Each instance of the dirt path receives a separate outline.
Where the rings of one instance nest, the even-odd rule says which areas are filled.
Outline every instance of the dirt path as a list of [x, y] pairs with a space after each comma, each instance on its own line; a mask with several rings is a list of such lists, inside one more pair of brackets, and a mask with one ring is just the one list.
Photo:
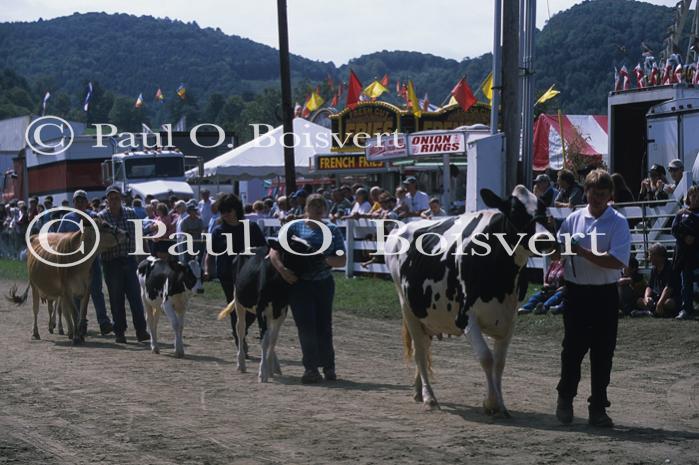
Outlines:
[[[620, 464], [699, 464], [699, 323], [665, 322], [694, 326], [675, 338], [646, 326], [646, 332], [633, 332], [623, 320], [610, 395], [613, 405], [610, 414], [619, 426], [612, 431], [594, 430], [585, 425], [589, 377], [587, 367], [575, 406], [579, 415], [571, 427], [560, 427], [553, 414], [559, 359], [560, 334], [517, 336], [510, 353], [504, 379], [505, 398], [514, 418], [500, 421], [483, 415], [480, 406], [484, 392], [483, 374], [464, 338], [437, 341], [434, 359], [436, 373], [435, 392], [443, 410], [429, 413], [411, 401], [411, 373], [402, 360], [398, 321], [365, 320], [337, 312], [335, 326], [339, 382], [333, 385], [304, 386], [298, 381], [302, 371], [295, 329], [290, 319], [284, 327], [278, 349], [285, 375], [263, 386], [257, 383], [256, 362], [251, 362], [248, 374], [236, 373], [229, 324], [214, 320], [218, 307], [198, 301], [188, 312], [185, 326], [186, 360], [172, 358], [171, 333], [166, 319], [161, 320], [162, 355], [155, 356], [142, 344], [115, 345], [110, 338], [90, 334], [84, 347], [72, 347], [65, 337], [48, 334], [45, 309], [40, 316], [41, 341], [31, 341], [31, 313], [29, 303], [22, 309], [0, 302], [0, 463], [91, 464], [350, 463], [470, 463], [541, 464], [607, 463]], [[260, 352], [253, 340], [251, 353], [255, 356]], [[10, 283], [0, 282], [4, 294]]]

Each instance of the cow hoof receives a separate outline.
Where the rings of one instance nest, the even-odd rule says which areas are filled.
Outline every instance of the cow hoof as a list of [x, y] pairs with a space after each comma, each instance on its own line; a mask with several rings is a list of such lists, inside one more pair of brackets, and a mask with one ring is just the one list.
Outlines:
[[50, 326], [49, 326], [48, 330], [50, 334], [53, 334], [54, 332], [54, 328]]
[[259, 382], [262, 383], [267, 383], [268, 381], [268, 377], [266, 376], [259, 376]]
[[414, 401], [417, 403], [421, 403], [423, 402], [423, 398], [422, 393], [415, 393], [413, 396]]
[[65, 335], [65, 333], [63, 329], [61, 327], [58, 331], [58, 334], [61, 335]]
[[41, 339], [39, 334], [38, 333], [34, 333], [32, 336], [32, 339], [35, 340], [39, 340]]
[[246, 373], [246, 368], [244, 367], [238, 366], [237, 369], [238, 372], [241, 373]]
[[184, 358], [184, 352], [175, 352], [174, 354], [175, 358]]
[[282, 371], [280, 367], [275, 367], [272, 373], [274, 375], [282, 376]]
[[160, 351], [158, 347], [153, 347], [152, 349], [151, 347], [151, 352], [154, 354], [160, 354]]
[[441, 410], [441, 409], [438, 403], [435, 399], [430, 399], [430, 400], [423, 403], [425, 410], [431, 410], [429, 411], [437, 410]]
[[73, 337], [73, 346], [82, 345], [84, 341], [79, 337], [75, 337], [74, 339]]
[[495, 417], [499, 418], [508, 419], [513, 418], [507, 409], [503, 409], [496, 414]]

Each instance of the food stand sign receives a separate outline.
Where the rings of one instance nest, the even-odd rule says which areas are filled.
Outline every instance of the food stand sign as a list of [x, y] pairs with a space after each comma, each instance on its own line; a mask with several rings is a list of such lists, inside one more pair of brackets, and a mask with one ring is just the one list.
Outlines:
[[423, 134], [417, 133], [408, 135], [408, 152], [410, 156], [420, 157], [423, 156], [431, 156], [452, 153], [465, 153], [466, 149], [465, 133], [453, 131], [454, 132], [438, 132]]
[[372, 161], [380, 161], [398, 158], [405, 158], [408, 154], [406, 140], [406, 135], [394, 133], [390, 135], [383, 135], [379, 142], [375, 139], [371, 140], [367, 145], [365, 152], [367, 160]]
[[407, 112], [385, 102], [363, 102], [358, 104], [353, 108], [347, 108], [339, 113], [329, 116], [331, 121], [333, 137], [331, 152], [353, 152], [364, 153], [367, 144], [372, 138], [375, 142], [379, 135], [393, 133], [400, 130], [401, 115]]
[[315, 158], [315, 167], [316, 171], [339, 171], [360, 170], [364, 172], [371, 170], [385, 170], [385, 163], [378, 161], [369, 161], [364, 154], [333, 154], [329, 155], [317, 155]]

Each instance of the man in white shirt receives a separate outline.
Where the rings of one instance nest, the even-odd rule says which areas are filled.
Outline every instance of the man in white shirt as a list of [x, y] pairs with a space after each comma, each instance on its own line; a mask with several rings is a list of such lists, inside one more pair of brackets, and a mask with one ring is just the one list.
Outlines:
[[204, 225], [208, 225], [211, 219], [212, 215], [212, 203], [210, 200], [210, 193], [208, 189], [202, 189], [200, 193], [201, 200], [199, 201], [198, 206], [199, 215]]
[[570, 424], [573, 419], [573, 402], [581, 375], [581, 364], [586, 352], [590, 351], [591, 395], [589, 399], [589, 425], [599, 427], [613, 427], [613, 422], [604, 409], [610, 406], [607, 395], [617, 335], [618, 313], [618, 299], [617, 284], [622, 268], [628, 265], [630, 254], [630, 234], [627, 219], [608, 205], [613, 191], [611, 176], [605, 170], [597, 169], [587, 175], [584, 186], [588, 202], [587, 207], [577, 210], [565, 219], [558, 233], [559, 241], [563, 247], [565, 290], [564, 305], [564, 337], [561, 358], [561, 377], [557, 387], [558, 397], [556, 416], [562, 424]]
[[404, 204], [408, 207], [409, 211], [408, 216], [420, 216], [423, 211], [429, 209], [429, 196], [424, 192], [418, 190], [417, 181], [414, 176], [409, 176], [404, 179], [403, 184], [408, 192], [407, 193], [404, 200]]

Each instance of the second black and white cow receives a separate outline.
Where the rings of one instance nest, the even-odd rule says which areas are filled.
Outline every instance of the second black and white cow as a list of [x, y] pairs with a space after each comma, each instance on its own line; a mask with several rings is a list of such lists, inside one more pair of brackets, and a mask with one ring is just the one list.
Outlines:
[[[453, 335], [466, 334], [486, 375], [487, 396], [484, 402], [486, 413], [508, 415], [502, 396], [501, 381], [507, 351], [512, 335], [518, 301], [524, 297], [527, 285], [522, 272], [532, 251], [529, 247], [529, 239], [537, 233], [550, 233], [544, 204], [523, 186], [517, 186], [508, 198], [502, 199], [489, 190], [482, 190], [481, 194], [487, 206], [494, 208], [436, 221], [422, 221], [405, 224], [391, 232], [386, 241], [386, 262], [397, 289], [403, 316], [403, 338], [406, 357], [413, 355], [417, 366], [414, 399], [430, 408], [439, 408], [427, 376], [431, 370], [430, 344], [432, 336], [444, 334]], [[554, 245], [552, 236], [535, 244], [539, 251], [547, 251]], [[494, 340], [492, 353], [483, 335], [489, 336]], [[406, 245], [404, 253], [394, 254], [401, 249], [401, 244]]]
[[192, 293], [203, 293], [204, 289], [201, 281], [201, 268], [196, 260], [191, 260], [185, 265], [173, 260], [165, 260], [148, 257], [138, 265], [138, 276], [141, 287], [141, 295], [146, 316], [146, 320], [151, 339], [150, 343], [152, 352], [158, 354], [159, 350], [157, 336], [157, 329], [160, 312], [164, 312], [170, 321], [175, 335], [174, 348], [176, 357], [180, 358], [184, 357], [184, 346], [182, 336], [185, 310]]
[[[258, 374], [260, 382], [265, 382], [275, 374], [281, 375], [281, 368], [275, 350], [276, 345], [281, 327], [287, 315], [290, 285], [284, 280], [272, 264], [268, 256], [270, 248], [279, 250], [283, 264], [298, 276], [318, 265], [319, 262], [324, 260], [321, 254], [306, 256], [297, 255], [284, 249], [276, 239], [269, 238], [268, 241], [269, 247], [258, 247], [241, 267], [236, 281], [233, 300], [219, 313], [218, 319], [222, 320], [235, 311], [237, 315], [237, 323], [236, 330], [239, 342], [237, 356], [237, 371], [246, 372], [244, 343], [246, 328], [246, 313], [253, 313], [266, 321], [267, 329], [261, 341], [262, 352]], [[300, 254], [310, 254], [311, 248], [305, 240], [292, 236], [288, 242], [289, 249]]]

